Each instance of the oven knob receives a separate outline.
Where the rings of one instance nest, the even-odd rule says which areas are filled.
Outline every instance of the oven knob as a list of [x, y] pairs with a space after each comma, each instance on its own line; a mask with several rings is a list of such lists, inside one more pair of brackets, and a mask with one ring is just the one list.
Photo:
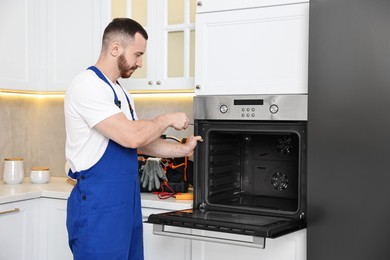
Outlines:
[[274, 105], [271, 105], [269, 109], [272, 114], [273, 114], [277, 113], [279, 108], [278, 107], [276, 104], [272, 104]]
[[221, 105], [220, 108], [220, 112], [224, 114], [228, 111], [228, 106], [226, 105]]

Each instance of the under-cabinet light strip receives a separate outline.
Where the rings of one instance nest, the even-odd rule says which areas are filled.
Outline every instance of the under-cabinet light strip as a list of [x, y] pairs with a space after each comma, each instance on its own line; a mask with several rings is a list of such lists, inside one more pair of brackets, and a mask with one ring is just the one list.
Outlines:
[[[0, 90], [0, 96], [21, 96], [37, 98], [62, 98], [65, 96], [65, 92], [40, 92], [26, 91], [4, 90]], [[151, 92], [143, 92], [129, 93], [135, 98], [139, 98], [160, 97], [192, 97], [195, 95], [194, 92], [155, 92], [149, 91]]]

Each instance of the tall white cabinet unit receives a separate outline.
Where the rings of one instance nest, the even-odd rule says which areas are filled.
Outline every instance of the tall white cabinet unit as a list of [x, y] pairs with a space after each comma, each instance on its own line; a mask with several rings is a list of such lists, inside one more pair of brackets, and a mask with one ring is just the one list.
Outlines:
[[146, 30], [149, 36], [146, 53], [143, 56], [143, 66], [137, 70], [129, 79], [120, 79], [121, 85], [132, 91], [162, 91], [193, 90], [194, 86], [195, 56], [195, 13], [196, 7], [195, 0], [126, 0], [127, 16], [139, 22]]
[[100, 52], [102, 31], [110, 20], [111, 0], [33, 0], [29, 1], [21, 0], [2, 0], [0, 6], [0, 34], [4, 36], [0, 42], [0, 89], [32, 91], [64, 91], [74, 76], [95, 62]]
[[197, 2], [196, 29], [196, 77], [195, 82], [197, 95], [230, 94], [307, 94], [308, 56], [309, 1], [277, 0], [273, 1], [267, 0], [256, 1], [250, 0], [237, 1], [227, 0], [205, 0]]

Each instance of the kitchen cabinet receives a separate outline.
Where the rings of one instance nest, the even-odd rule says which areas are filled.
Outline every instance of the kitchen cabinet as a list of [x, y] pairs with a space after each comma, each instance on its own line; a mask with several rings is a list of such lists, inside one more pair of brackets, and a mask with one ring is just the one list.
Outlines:
[[47, 39], [42, 45], [41, 54], [45, 59], [42, 70], [46, 75], [47, 79], [43, 83], [47, 91], [64, 91], [67, 87], [72, 79], [79, 73], [96, 62], [100, 54], [103, 31], [106, 26], [111, 20], [110, 13], [111, 0], [46, 0], [45, 4], [47, 9], [46, 23]]
[[[157, 259], [166, 260], [183, 260], [198, 259], [196, 258], [191, 258], [191, 240], [184, 239], [178, 238], [169, 238], [164, 236], [160, 236], [153, 234], [153, 224], [144, 223], [143, 227], [144, 243], [144, 248], [145, 260], [153, 260]], [[156, 214], [166, 212], [169, 210], [142, 207], [142, 215], [145, 222], [150, 214]]]
[[2, 36], [0, 43], [0, 55], [1, 59], [0, 68], [0, 89], [31, 90], [41, 87], [40, 80], [40, 45], [43, 41], [42, 36], [42, 31], [39, 26], [40, 0], [33, 0], [29, 1], [21, 0], [4, 0], [1, 2], [0, 15], [0, 33]]
[[37, 238], [39, 226], [36, 224], [39, 220], [39, 199], [34, 199], [30, 200], [27, 200], [10, 203], [0, 204], [0, 259], [31, 260], [38, 259], [37, 257], [38, 239]]
[[49, 260], [53, 259], [60, 260], [71, 260], [73, 257], [69, 248], [66, 227], [66, 204], [67, 200], [61, 199], [38, 198], [34, 199], [2, 204], [0, 206], [0, 259], [37, 260]]
[[[66, 214], [67, 200], [58, 199], [42, 198], [41, 206], [40, 233], [40, 241], [39, 260], [49, 260], [53, 259], [64, 260], [69, 260], [73, 259], [72, 254], [69, 248], [66, 226]], [[168, 239], [153, 235], [153, 225], [145, 223], [143, 228], [144, 238], [144, 244], [145, 260], [152, 260], [157, 259], [168, 260], [190, 260], [190, 241], [178, 239]], [[144, 207], [142, 209], [143, 218], [146, 219], [149, 214], [156, 213], [161, 213], [167, 211], [167, 210]]]
[[257, 1], [247, 0], [239, 1], [211, 0], [198, 1], [196, 17], [196, 46], [195, 91], [196, 95], [282, 94], [307, 94], [308, 58], [309, 1], [280, 0], [276, 1]]
[[68, 238], [66, 226], [66, 214], [67, 200], [61, 199], [42, 198], [40, 210], [41, 214], [40, 221], [39, 239], [40, 243], [39, 248], [39, 260], [49, 260], [53, 259], [60, 260], [72, 260], [73, 256], [70, 249], [68, 245]]
[[[26, 181], [18, 185], [12, 185], [0, 184], [0, 214], [0, 244], [0, 259], [33, 260], [72, 259], [67, 241], [66, 220], [66, 214], [67, 198], [72, 188], [63, 178], [52, 177], [50, 183], [39, 185]], [[235, 259], [239, 258], [246, 259], [283, 259], [306, 260], [306, 229], [302, 230], [274, 239], [266, 239], [266, 249], [257, 249], [241, 246], [236, 246], [177, 238], [170, 238], [153, 234], [153, 228], [151, 224], [144, 223], [144, 234], [145, 260], [182, 260]], [[187, 209], [192, 207], [191, 201], [182, 201], [173, 199], [161, 200], [151, 193], [141, 193], [142, 213], [144, 221], [151, 214], [161, 213], [169, 211]]]
[[[272, 239], [266, 239], [265, 245], [264, 249], [255, 248], [218, 243], [195, 241], [192, 242], [192, 259], [201, 260], [213, 260], [217, 259], [232, 260], [242, 259], [251, 260], [261, 259], [262, 260], [273, 260], [277, 259], [290, 260], [306, 260], [306, 229], [300, 230], [278, 238]], [[231, 237], [231, 234], [225, 234], [222, 239], [235, 239], [235, 237]]]
[[110, 19], [110, 0], [101, 0], [97, 1], [91, 0], [33, 0], [29, 1], [21, 0], [4, 0], [1, 5], [0, 12], [0, 33], [7, 36], [0, 43], [0, 55], [2, 59], [0, 66], [0, 89], [32, 91], [64, 91], [74, 76], [95, 62], [100, 52], [102, 31]]
[[[0, 220], [0, 259], [21, 260], [69, 260], [73, 258], [69, 249], [66, 226], [66, 211], [68, 198], [73, 186], [66, 182], [67, 178], [51, 177], [50, 182], [46, 184], [32, 184], [27, 177], [22, 184], [14, 185], [0, 184]], [[144, 223], [145, 260], [152, 260], [158, 259], [165, 260], [189, 260], [191, 256], [190, 240], [176, 239], [169, 239], [152, 234], [152, 225]], [[169, 199], [161, 200], [153, 193], [141, 193], [142, 212], [144, 221], [150, 214], [176, 210], [184, 210], [192, 207], [192, 201]]]
[[193, 90], [194, 86], [195, 42], [195, 0], [127, 0], [127, 16], [139, 22], [144, 26], [148, 33], [149, 37], [146, 52], [143, 57], [143, 66], [136, 71], [130, 79], [119, 79], [120, 83], [126, 88], [131, 91], [145, 91]]
[[[49, 260], [53, 259], [60, 260], [69, 260], [74, 259], [68, 245], [68, 239], [66, 227], [66, 215], [67, 199], [40, 198], [42, 199], [37, 199], [0, 205], [0, 212], [9, 211], [19, 207], [19, 211], [0, 214], [0, 227], [2, 231], [0, 234], [0, 259], [14, 259]], [[190, 260], [191, 241], [187, 240], [173, 238], [169, 239], [154, 235], [152, 225], [144, 223], [144, 242], [145, 260], [152, 260], [157, 259], [168, 260]], [[153, 213], [161, 213], [168, 210], [143, 207], [142, 210], [144, 220], [149, 215]]]

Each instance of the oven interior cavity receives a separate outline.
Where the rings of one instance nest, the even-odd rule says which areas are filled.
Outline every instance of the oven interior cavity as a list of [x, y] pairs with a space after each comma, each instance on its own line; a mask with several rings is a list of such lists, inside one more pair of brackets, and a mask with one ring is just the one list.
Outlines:
[[300, 137], [297, 132], [279, 131], [261, 132], [214, 130], [209, 132], [209, 144], [207, 153], [208, 167], [205, 178], [206, 182], [206, 200], [210, 206], [224, 207], [230, 209], [244, 209], [252, 211], [263, 211], [294, 212], [299, 210], [299, 183]]

